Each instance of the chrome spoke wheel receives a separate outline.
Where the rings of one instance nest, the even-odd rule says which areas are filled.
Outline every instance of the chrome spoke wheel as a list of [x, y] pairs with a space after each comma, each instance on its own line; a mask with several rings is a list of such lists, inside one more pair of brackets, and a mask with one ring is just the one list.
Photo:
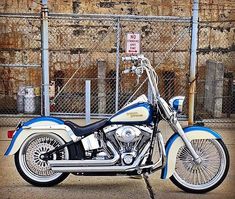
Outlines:
[[[41, 183], [51, 183], [51, 182], [56, 180], [61, 177], [63, 173], [57, 173], [52, 171], [49, 166], [47, 162], [42, 158], [44, 153], [45, 153], [54, 149], [64, 144], [64, 142], [61, 138], [54, 134], [34, 134], [28, 138], [23, 144], [20, 149], [18, 155], [18, 161], [20, 169], [29, 181], [31, 181]], [[60, 160], [69, 159], [69, 153], [67, 148], [65, 146], [65, 148], [58, 152], [53, 153], [49, 158], [51, 160]]]
[[213, 187], [217, 187], [221, 183], [225, 177], [227, 173], [229, 161], [227, 150], [224, 149], [225, 146], [221, 144], [218, 140], [206, 139], [199, 139], [197, 140], [193, 140], [191, 143], [196, 152], [201, 159], [201, 163], [196, 163], [193, 158], [190, 152], [186, 146], [181, 147], [178, 152], [176, 160], [175, 171], [173, 175], [174, 181], [178, 182], [181, 188], [185, 188], [190, 191], [208, 191]]

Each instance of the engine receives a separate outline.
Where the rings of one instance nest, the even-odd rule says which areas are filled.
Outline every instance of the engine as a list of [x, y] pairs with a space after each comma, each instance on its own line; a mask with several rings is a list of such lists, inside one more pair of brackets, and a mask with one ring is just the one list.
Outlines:
[[137, 156], [146, 143], [151, 137], [151, 129], [147, 128], [148, 127], [128, 126], [119, 126], [113, 130], [106, 133], [106, 135], [107, 139], [111, 141], [115, 147], [119, 150], [119, 152], [121, 155], [121, 159], [122, 165], [131, 165], [134, 161]]

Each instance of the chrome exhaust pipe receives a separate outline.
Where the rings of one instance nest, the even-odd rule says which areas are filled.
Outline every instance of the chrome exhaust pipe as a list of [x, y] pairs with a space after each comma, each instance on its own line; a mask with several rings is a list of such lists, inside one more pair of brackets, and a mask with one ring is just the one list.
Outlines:
[[49, 160], [48, 163], [51, 168], [56, 167], [85, 167], [94, 166], [92, 167], [99, 166], [109, 166], [113, 165], [118, 161], [120, 157], [118, 153], [111, 143], [109, 142], [107, 142], [107, 145], [113, 154], [115, 156], [111, 159], [107, 160]]
[[136, 169], [132, 167], [134, 166], [101, 166], [99, 167], [51, 167], [52, 171], [59, 172], [68, 172], [72, 173], [74, 172], [78, 173], [82, 173], [91, 172], [89, 173], [95, 172], [93, 173], [100, 172], [122, 172], [134, 170]]
[[[124, 166], [106, 166], [103, 164], [99, 166], [90, 166], [86, 165], [86, 160], [82, 160], [82, 166], [51, 166], [51, 164], [50, 163], [51, 169], [52, 171], [59, 172], [71, 172], [69, 173], [75, 172], [79, 173], [94, 172], [123, 172], [132, 171], [140, 169], [139, 165], [141, 161], [142, 160], [149, 149], [150, 145], [150, 143], [148, 143], [136, 159], [132, 165]], [[99, 160], [100, 162], [105, 161], [103, 160]], [[60, 161], [61, 160], [57, 161], [60, 162]], [[62, 163], [61, 165], [63, 165]], [[85, 167], [84, 165], [85, 163]]]

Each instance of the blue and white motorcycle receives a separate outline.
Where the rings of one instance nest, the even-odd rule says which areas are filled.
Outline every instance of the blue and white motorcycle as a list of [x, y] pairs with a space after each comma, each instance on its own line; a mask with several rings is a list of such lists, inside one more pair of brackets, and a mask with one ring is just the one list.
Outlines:
[[[158, 77], [149, 60], [142, 55], [136, 56], [124, 57], [122, 61], [131, 61], [134, 65], [123, 72], [126, 73], [134, 73], [139, 76], [146, 72], [152, 90], [153, 98], [153, 103], [149, 102], [144, 94], [123, 108], [111, 117], [86, 126], [80, 126], [70, 121], [64, 121], [56, 118], [48, 117], [42, 117], [33, 119], [25, 123], [20, 123], [14, 133], [13, 138], [5, 155], [14, 155], [16, 168], [22, 177], [28, 182], [37, 186], [52, 186], [61, 182], [71, 173], [77, 175], [133, 175], [150, 174], [158, 170], [162, 170], [161, 178], [166, 179], [170, 178], [175, 185], [187, 192], [204, 193], [212, 190], [221, 184], [227, 175], [229, 168], [229, 153], [220, 135], [209, 128], [198, 126], [191, 126], [182, 128], [177, 118], [177, 112], [181, 112], [183, 103], [184, 97], [180, 96], [172, 99], [169, 104], [160, 96], [158, 89]], [[161, 133], [158, 128], [158, 125], [161, 120], [166, 120], [175, 132], [165, 145]], [[158, 152], [158, 160], [154, 161], [153, 154]]]

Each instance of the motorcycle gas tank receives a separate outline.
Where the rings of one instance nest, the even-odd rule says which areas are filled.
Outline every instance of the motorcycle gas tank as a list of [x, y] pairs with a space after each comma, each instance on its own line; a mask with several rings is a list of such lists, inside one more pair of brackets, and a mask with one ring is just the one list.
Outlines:
[[113, 124], [150, 124], [153, 120], [153, 108], [149, 103], [145, 102], [138, 102], [140, 103], [135, 103], [125, 107], [112, 116], [109, 120], [110, 123]]

